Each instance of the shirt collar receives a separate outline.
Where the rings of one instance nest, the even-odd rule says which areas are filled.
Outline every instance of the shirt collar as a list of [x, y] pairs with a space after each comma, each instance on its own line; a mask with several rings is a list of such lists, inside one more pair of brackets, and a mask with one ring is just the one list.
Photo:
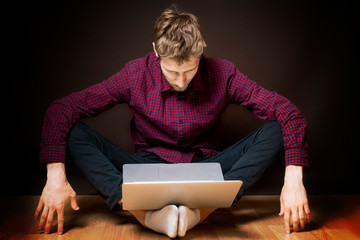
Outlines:
[[203, 80], [201, 76], [201, 70], [200, 66], [202, 65], [199, 65], [199, 68], [190, 85], [192, 85], [193, 89], [196, 91], [203, 91], [201, 92], [205, 91], [204, 84]]
[[161, 92], [165, 92], [172, 89], [168, 82], [167, 81], [163, 73], [162, 72], [161, 68], [160, 66], [161, 76]]

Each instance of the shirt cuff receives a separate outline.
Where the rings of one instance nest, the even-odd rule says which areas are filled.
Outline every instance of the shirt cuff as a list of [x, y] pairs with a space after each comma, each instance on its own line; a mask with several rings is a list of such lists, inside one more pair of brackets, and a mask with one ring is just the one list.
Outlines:
[[64, 146], [45, 146], [41, 148], [40, 155], [40, 163], [56, 162], [60, 162], [65, 163], [66, 157], [66, 147]]
[[300, 165], [305, 167], [309, 167], [308, 154], [306, 150], [300, 149], [289, 149], [285, 150], [285, 166], [292, 165]]

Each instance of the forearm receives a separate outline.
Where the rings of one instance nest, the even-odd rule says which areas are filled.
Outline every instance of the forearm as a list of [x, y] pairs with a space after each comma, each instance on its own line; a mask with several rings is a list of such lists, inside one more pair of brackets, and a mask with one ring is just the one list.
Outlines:
[[45, 114], [44, 118], [41, 132], [40, 155], [40, 163], [44, 163], [48, 164], [51, 163], [60, 162], [64, 163], [66, 158], [67, 137], [73, 122], [78, 121], [77, 117], [72, 117], [77, 115], [71, 106], [62, 102], [67, 102], [66, 97], [56, 101], [50, 105]]
[[65, 97], [55, 101], [53, 103], [46, 111], [43, 123], [40, 148], [40, 163], [55, 162], [65, 162], [67, 144], [66, 140], [73, 124], [82, 119], [95, 116], [119, 103], [126, 103], [130, 102], [132, 85], [134, 83], [131, 70], [134, 66], [127, 65], [123, 69], [106, 80], [78, 92], [73, 93]]
[[289, 99], [275, 92], [267, 90], [259, 85], [255, 82], [250, 80], [234, 67], [234, 73], [231, 78], [228, 90], [232, 103], [239, 104], [245, 107], [259, 118], [262, 119], [272, 121], [276, 121], [281, 125], [283, 136], [283, 141], [285, 153], [285, 165], [291, 165], [297, 164], [299, 165], [308, 166], [308, 152], [307, 129], [307, 123], [304, 115], [299, 108], [294, 105]]

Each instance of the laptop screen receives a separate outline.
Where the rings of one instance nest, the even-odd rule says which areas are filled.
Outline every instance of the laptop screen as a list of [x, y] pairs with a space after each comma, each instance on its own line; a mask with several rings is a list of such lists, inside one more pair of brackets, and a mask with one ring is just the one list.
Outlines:
[[219, 163], [182, 163], [178, 164], [125, 164], [123, 167], [123, 183], [138, 182], [150, 182], [173, 181], [222, 181], [224, 180], [220, 165]]

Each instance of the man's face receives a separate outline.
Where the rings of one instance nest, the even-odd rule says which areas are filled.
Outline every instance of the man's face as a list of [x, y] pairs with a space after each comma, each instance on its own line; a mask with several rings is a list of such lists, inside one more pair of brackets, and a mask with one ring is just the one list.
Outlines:
[[169, 84], [174, 91], [180, 92], [184, 92], [188, 87], [194, 76], [195, 76], [199, 66], [199, 59], [194, 57], [192, 57], [187, 61], [185, 61], [180, 64], [176, 60], [172, 59], [161, 59], [160, 62], [161, 68], [164, 75]]

